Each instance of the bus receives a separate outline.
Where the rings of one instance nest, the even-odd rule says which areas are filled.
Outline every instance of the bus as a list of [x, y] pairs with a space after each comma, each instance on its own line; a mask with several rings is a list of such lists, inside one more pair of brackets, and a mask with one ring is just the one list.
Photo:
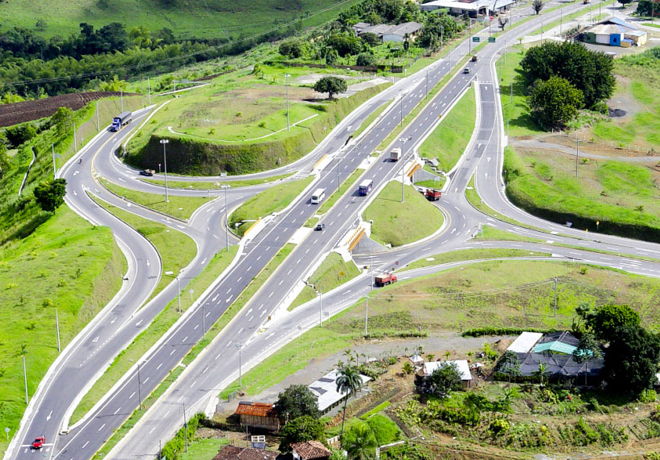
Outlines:
[[323, 188], [319, 188], [314, 191], [311, 198], [311, 204], [319, 204], [325, 197], [325, 190], [327, 190]]
[[373, 180], [367, 179], [362, 182], [359, 186], [358, 191], [359, 195], [364, 196], [368, 195], [371, 191], [373, 187]]

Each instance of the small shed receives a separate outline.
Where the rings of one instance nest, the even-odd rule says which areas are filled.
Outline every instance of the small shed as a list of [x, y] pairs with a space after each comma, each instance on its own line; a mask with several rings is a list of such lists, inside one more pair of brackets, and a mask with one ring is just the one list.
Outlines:
[[[337, 391], [336, 381], [339, 374], [337, 368], [321, 378], [309, 385], [309, 389], [314, 393], [318, 400], [318, 408], [321, 414], [325, 414], [349, 396], [347, 393], [341, 393]], [[362, 375], [360, 375], [363, 385], [367, 383], [372, 378]]]
[[455, 364], [461, 376], [462, 386], [465, 389], [472, 387], [474, 382], [472, 376], [467, 360], [455, 360], [451, 361], [429, 362], [424, 363], [422, 371], [424, 377], [428, 377], [436, 370], [449, 365]]
[[277, 412], [274, 408], [273, 404], [265, 403], [256, 403], [248, 401], [240, 401], [235, 413], [240, 417], [240, 425], [267, 430], [275, 432], [279, 431], [282, 425]]
[[218, 453], [212, 460], [275, 460], [283, 457], [276, 452], [259, 449], [241, 447], [235, 446], [227, 445], [222, 447]]
[[332, 452], [320, 442], [315, 440], [291, 444], [293, 459], [296, 460], [328, 460]]

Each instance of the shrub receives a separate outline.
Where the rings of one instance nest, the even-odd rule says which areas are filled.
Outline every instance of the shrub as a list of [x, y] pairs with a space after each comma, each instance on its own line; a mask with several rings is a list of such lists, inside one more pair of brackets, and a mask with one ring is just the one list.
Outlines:
[[657, 399], [657, 394], [655, 390], [649, 389], [644, 389], [640, 394], [638, 398], [640, 402], [644, 403], [648, 403], [655, 402]]
[[380, 414], [375, 414], [366, 421], [373, 432], [379, 445], [387, 444], [396, 441], [400, 438], [400, 431], [395, 423], [391, 419], [384, 415]]

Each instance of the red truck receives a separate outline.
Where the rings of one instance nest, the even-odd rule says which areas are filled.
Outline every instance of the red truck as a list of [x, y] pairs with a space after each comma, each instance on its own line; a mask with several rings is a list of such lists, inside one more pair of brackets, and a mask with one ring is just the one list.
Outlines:
[[385, 286], [398, 281], [397, 277], [395, 275], [391, 274], [383, 274], [375, 277], [375, 284], [378, 288], [379, 287]]
[[427, 188], [425, 192], [425, 197], [430, 201], [436, 201], [440, 200], [441, 196], [441, 191], [439, 190]]

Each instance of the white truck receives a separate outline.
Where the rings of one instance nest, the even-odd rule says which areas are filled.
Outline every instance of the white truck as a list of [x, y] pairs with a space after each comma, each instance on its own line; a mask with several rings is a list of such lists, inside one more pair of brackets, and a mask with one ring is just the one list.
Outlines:
[[401, 148], [393, 148], [390, 153], [390, 160], [394, 162], [398, 161], [401, 157], [402, 153]]

